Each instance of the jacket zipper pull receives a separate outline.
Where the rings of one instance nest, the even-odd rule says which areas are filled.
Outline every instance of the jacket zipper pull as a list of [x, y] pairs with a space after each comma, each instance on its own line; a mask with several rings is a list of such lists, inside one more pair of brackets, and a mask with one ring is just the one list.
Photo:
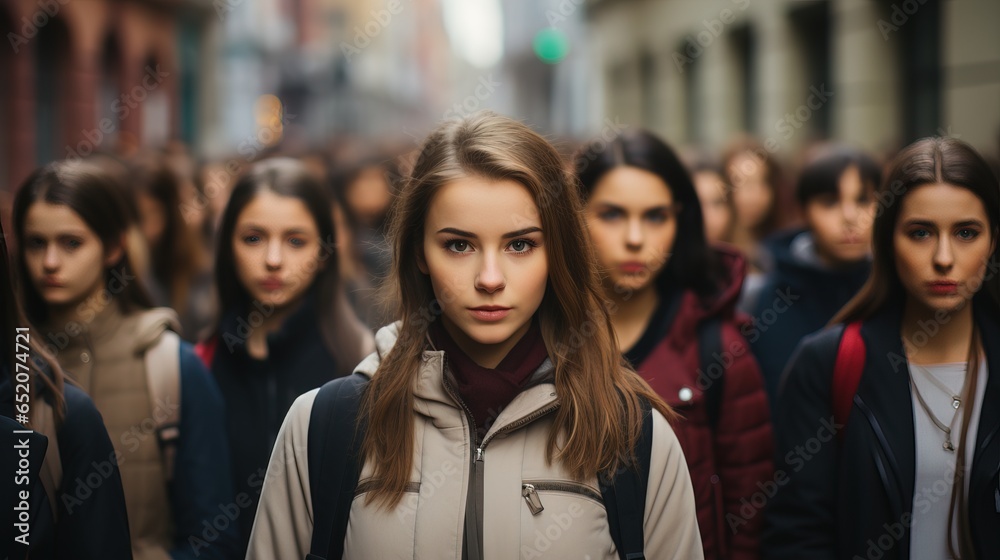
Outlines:
[[482, 447], [478, 447], [476, 450], [476, 454], [475, 459], [476, 462], [482, 462], [483, 460], [483, 454], [484, 452]]
[[527, 504], [532, 515], [537, 515], [543, 511], [544, 508], [533, 484], [522, 484], [522, 494]]

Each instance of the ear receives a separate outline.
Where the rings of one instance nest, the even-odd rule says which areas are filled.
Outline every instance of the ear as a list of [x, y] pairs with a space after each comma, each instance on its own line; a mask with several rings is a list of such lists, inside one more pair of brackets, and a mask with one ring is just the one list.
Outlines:
[[127, 241], [127, 234], [122, 234], [119, 238], [118, 242], [105, 248], [104, 264], [105, 268], [112, 267], [115, 263], [119, 262], [125, 253], [125, 248]]

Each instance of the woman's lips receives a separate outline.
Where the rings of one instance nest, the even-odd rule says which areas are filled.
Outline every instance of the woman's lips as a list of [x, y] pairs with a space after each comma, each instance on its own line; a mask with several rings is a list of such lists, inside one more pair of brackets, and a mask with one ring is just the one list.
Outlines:
[[482, 321], [493, 322], [502, 320], [508, 315], [512, 308], [497, 306], [479, 306], [481, 307], [471, 308], [469, 310], [475, 318]]
[[932, 294], [939, 295], [952, 295], [956, 294], [958, 290], [958, 286], [957, 282], [928, 282], [927, 287]]
[[65, 287], [63, 283], [53, 278], [46, 278], [42, 280], [42, 285], [47, 288], [58, 288]]
[[636, 261], [631, 261], [629, 262], [625, 262], [619, 265], [619, 269], [624, 273], [629, 274], [633, 274], [641, 272], [647, 267], [644, 263]]
[[260, 287], [267, 291], [276, 291], [282, 289], [284, 286], [284, 282], [280, 280], [274, 279], [267, 279], [259, 282]]

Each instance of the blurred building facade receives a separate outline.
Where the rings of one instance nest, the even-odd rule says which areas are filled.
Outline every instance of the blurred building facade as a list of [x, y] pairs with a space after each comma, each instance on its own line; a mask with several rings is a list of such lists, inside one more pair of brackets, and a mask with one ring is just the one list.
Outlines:
[[214, 0], [0, 0], [0, 26], [8, 43], [0, 52], [0, 71], [8, 85], [0, 91], [0, 167], [3, 171], [2, 190], [12, 192], [34, 167], [59, 158], [85, 156], [98, 151], [130, 151], [139, 146], [158, 145], [174, 138], [195, 142], [203, 119], [201, 66], [198, 62], [210, 31]]
[[[815, 139], [834, 139], [879, 152], [894, 149], [925, 135], [948, 134], [962, 138], [986, 153], [996, 154], [1000, 137], [1000, 41], [995, 30], [1000, 19], [1000, 3], [983, 0], [955, 1], [928, 0], [588, 0], [587, 11], [592, 49], [590, 80], [603, 115], [651, 128], [672, 141], [717, 149], [742, 130], [768, 141], [772, 152], [794, 151]], [[594, 117], [590, 128], [600, 128]]]

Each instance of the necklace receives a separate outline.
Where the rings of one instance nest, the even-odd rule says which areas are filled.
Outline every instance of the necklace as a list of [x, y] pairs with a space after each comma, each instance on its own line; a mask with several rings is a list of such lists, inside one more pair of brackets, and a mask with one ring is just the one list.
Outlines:
[[[937, 428], [945, 434], [945, 441], [943, 445], [943, 449], [949, 452], [955, 452], [955, 447], [951, 439], [952, 427], [957, 417], [962, 404], [961, 398], [955, 395], [934, 377], [925, 369], [911, 362], [909, 370], [911, 385], [919, 403], [928, 416]], [[912, 368], [914, 368], [921, 370], [925, 376], [952, 398], [952, 407], [956, 410], [950, 422], [947, 426], [935, 416], [926, 402], [913, 378]], [[968, 370], [966, 370], [966, 374], [963, 381], [962, 394], [964, 394], [966, 385], [968, 380]]]

